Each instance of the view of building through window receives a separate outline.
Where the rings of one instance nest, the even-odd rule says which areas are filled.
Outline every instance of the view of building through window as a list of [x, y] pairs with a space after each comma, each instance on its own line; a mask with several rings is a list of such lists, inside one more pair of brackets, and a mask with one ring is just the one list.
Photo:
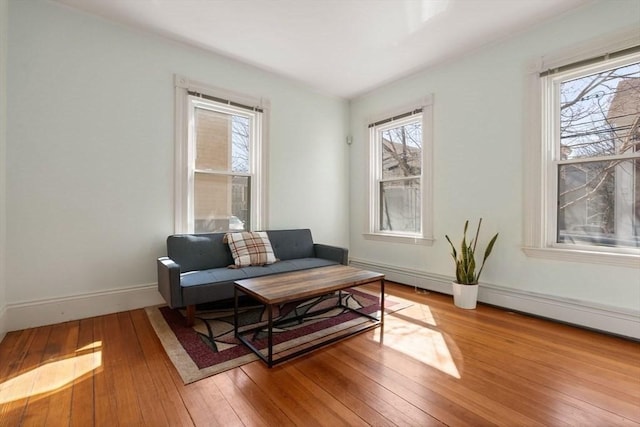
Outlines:
[[421, 210], [422, 202], [421, 197], [422, 163], [422, 115], [415, 115], [407, 122], [391, 127], [385, 127], [378, 130], [378, 139], [382, 151], [381, 160], [381, 174], [379, 182], [379, 225], [380, 231], [389, 231], [420, 234], [421, 230]]
[[640, 247], [640, 63], [632, 63], [596, 73], [561, 81], [559, 86], [560, 120], [560, 139], [557, 165], [558, 187], [557, 222], [557, 242], [585, 245], [626, 247]]
[[194, 116], [195, 126], [195, 140], [194, 201], [194, 229], [195, 233], [232, 230], [240, 231], [249, 229], [250, 209], [250, 156], [251, 118], [212, 109], [196, 107]]

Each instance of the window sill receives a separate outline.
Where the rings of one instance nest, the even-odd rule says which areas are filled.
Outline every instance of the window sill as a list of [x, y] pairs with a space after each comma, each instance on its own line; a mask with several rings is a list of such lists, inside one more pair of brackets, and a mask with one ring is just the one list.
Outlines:
[[523, 252], [529, 257], [554, 260], [608, 265], [640, 269], [640, 255], [616, 253], [605, 252], [587, 251], [571, 249], [545, 248], [528, 247], [522, 247]]
[[432, 246], [434, 242], [434, 238], [412, 236], [402, 235], [386, 234], [372, 233], [364, 233], [363, 236], [366, 240], [381, 241], [393, 243], [398, 243], [418, 245], [427, 246]]

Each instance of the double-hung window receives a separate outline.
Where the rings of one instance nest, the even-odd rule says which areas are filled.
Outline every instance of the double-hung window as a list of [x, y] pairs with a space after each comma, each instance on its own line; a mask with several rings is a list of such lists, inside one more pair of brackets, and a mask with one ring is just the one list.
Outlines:
[[571, 253], [574, 260], [632, 265], [640, 262], [640, 52], [635, 48], [540, 73], [541, 107], [542, 114], [541, 127], [541, 195], [538, 248], [560, 252]]
[[263, 226], [264, 170], [262, 159], [264, 108], [256, 102], [245, 104], [246, 98], [235, 101], [228, 94], [206, 88], [177, 85], [178, 101], [181, 108], [177, 108], [177, 161], [176, 232], [204, 233], [211, 232], [253, 230]]
[[427, 101], [402, 113], [384, 118], [369, 125], [370, 153], [370, 209], [369, 232], [365, 236], [369, 238], [400, 241], [425, 244], [431, 242], [431, 137], [431, 97]]

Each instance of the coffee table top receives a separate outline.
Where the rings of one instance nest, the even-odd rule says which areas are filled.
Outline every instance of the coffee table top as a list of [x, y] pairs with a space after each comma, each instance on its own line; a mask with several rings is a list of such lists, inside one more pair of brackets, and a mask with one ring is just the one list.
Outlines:
[[332, 292], [384, 279], [384, 274], [363, 270], [348, 266], [340, 265], [335, 265], [285, 273], [240, 280], [234, 282], [241, 291], [252, 296], [264, 304], [279, 304], [291, 301], [323, 295]]

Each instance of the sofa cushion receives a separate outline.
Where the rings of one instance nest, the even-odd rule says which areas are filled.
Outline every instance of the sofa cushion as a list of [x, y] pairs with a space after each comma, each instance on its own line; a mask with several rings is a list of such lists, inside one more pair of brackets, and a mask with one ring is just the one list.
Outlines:
[[180, 266], [180, 272], [185, 272], [197, 270], [204, 270], [221, 267], [226, 267], [234, 262], [227, 244], [223, 243], [224, 233], [210, 233], [206, 234], [192, 234], [172, 235], [167, 238], [167, 256]]
[[267, 231], [268, 236], [277, 259], [284, 260], [315, 257], [314, 245], [310, 229], [296, 229], [294, 230], [277, 230]]
[[273, 274], [339, 264], [337, 262], [324, 259], [312, 258], [299, 259], [277, 262], [278, 263], [262, 266], [253, 266], [237, 269], [219, 268], [201, 271], [195, 271], [181, 274], [182, 299], [185, 305], [232, 298], [234, 294], [233, 281]]
[[266, 232], [241, 232], [239, 233], [227, 233], [225, 236], [225, 242], [228, 243], [230, 250], [234, 260], [234, 264], [236, 268], [251, 266], [261, 266], [274, 263], [276, 260], [269, 239]]
[[332, 265], [336, 265], [337, 262], [324, 259], [314, 258], [302, 258], [304, 259], [289, 260], [263, 266], [252, 266], [236, 269], [220, 268], [182, 273], [180, 283], [183, 288], [225, 282], [232, 282], [243, 279], [257, 277], [267, 275], [314, 268]]
[[247, 278], [257, 277], [265, 275], [283, 273], [320, 267], [332, 265], [336, 265], [338, 263], [330, 260], [315, 258], [299, 258], [301, 259], [296, 259], [281, 261], [274, 264], [263, 266], [265, 267], [246, 267], [241, 269], [247, 274]]
[[212, 269], [199, 271], [193, 271], [181, 274], [181, 278], [180, 283], [183, 288], [186, 287], [196, 286], [224, 282], [233, 282], [233, 281], [247, 278], [247, 274], [240, 269], [216, 268]]

